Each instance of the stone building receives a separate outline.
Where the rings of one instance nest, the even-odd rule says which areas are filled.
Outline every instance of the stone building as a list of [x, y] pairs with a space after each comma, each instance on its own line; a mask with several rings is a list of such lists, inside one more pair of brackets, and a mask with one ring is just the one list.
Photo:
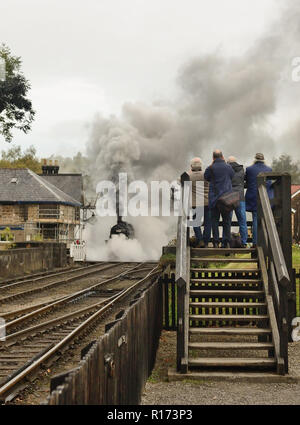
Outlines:
[[[18, 169], [2, 168], [0, 171], [0, 232], [9, 227], [15, 242], [49, 240], [63, 242], [67, 243], [68, 248], [77, 237], [76, 232], [80, 227], [80, 213], [81, 201], [74, 198], [60, 189], [48, 179], [38, 175], [28, 169]], [[77, 195], [81, 190], [79, 187]], [[81, 194], [76, 197], [80, 198]]]

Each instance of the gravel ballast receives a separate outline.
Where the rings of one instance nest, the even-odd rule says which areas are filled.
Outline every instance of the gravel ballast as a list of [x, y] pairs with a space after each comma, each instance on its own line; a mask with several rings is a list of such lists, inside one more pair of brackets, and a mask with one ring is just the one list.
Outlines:
[[[187, 379], [182, 381], [168, 382], [168, 368], [175, 368], [176, 356], [176, 332], [171, 332], [163, 331], [157, 356], [155, 367], [146, 385], [142, 399], [141, 404], [146, 405], [300, 405], [300, 383], [275, 383], [253, 382], [229, 382], [225, 381], [217, 382], [212, 382], [205, 380], [191, 380]], [[300, 376], [300, 343], [289, 343], [289, 348], [290, 376]]]

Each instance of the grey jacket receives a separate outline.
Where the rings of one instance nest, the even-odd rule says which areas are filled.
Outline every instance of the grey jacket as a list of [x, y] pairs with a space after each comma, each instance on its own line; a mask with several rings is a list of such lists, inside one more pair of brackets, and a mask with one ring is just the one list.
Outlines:
[[232, 181], [232, 190], [240, 192], [240, 201], [245, 201], [244, 183], [245, 177], [245, 173], [243, 165], [241, 165], [235, 162], [229, 164], [233, 169], [235, 173], [233, 178]]
[[[192, 206], [193, 208], [201, 206], [208, 206], [209, 200], [208, 196], [209, 192], [209, 182], [207, 182], [204, 178], [204, 171], [200, 170], [199, 171], [189, 170], [188, 173], [192, 182]], [[199, 184], [195, 183], [197, 182], [201, 183]]]

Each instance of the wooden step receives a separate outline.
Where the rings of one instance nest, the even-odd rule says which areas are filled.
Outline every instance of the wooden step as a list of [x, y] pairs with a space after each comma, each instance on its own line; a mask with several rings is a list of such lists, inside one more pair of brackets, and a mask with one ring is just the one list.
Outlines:
[[224, 328], [226, 327], [218, 328], [196, 328], [190, 327], [189, 329], [189, 333], [195, 335], [236, 335], [251, 336], [266, 335], [270, 335], [272, 332], [270, 328], [254, 328], [244, 327], [236, 328], [230, 327]]
[[262, 342], [264, 343], [256, 342], [189, 342], [188, 347], [191, 349], [206, 349], [225, 350], [230, 349], [230, 350], [234, 349], [239, 350], [269, 350], [275, 347], [272, 342]]
[[190, 307], [205, 308], [252, 308], [267, 307], [267, 304], [262, 302], [254, 303], [256, 302], [191, 302], [189, 303]]
[[222, 279], [212, 277], [210, 278], [192, 278], [191, 277], [190, 282], [199, 283], [220, 283], [229, 284], [233, 283], [246, 284], [250, 283], [257, 284], [262, 283], [261, 279], [243, 279], [239, 278], [231, 279], [226, 278]]
[[222, 258], [202, 257], [192, 257], [191, 260], [191, 262], [203, 262], [208, 263], [206, 262], [217, 263], [257, 263], [257, 259], [243, 258]]
[[257, 253], [257, 252], [256, 248], [191, 248], [191, 252], [192, 256], [197, 255], [195, 254], [206, 255], [224, 255], [229, 253], [230, 254], [250, 254]]
[[207, 320], [220, 321], [253, 321], [268, 320], [270, 316], [266, 315], [219, 315], [221, 314], [215, 315], [208, 315], [190, 314], [189, 316], [190, 320], [202, 320], [209, 321]]
[[194, 297], [205, 297], [209, 296], [220, 297], [225, 297], [225, 296], [230, 298], [239, 297], [249, 297], [251, 296], [255, 298], [256, 297], [261, 297], [265, 295], [264, 291], [250, 290], [224, 290], [223, 287], [220, 289], [214, 289], [210, 290], [206, 289], [204, 290], [198, 290], [200, 289], [194, 290], [194, 289], [189, 292], [191, 298]]
[[188, 365], [192, 367], [203, 367], [207, 366], [214, 367], [262, 367], [271, 368], [275, 366], [276, 362], [275, 358], [226, 358], [228, 357], [222, 358], [215, 358], [209, 357], [211, 358], [189, 358]]
[[219, 273], [217, 274], [224, 273], [243, 273], [247, 274], [252, 273], [260, 273], [261, 270], [259, 268], [249, 269], [242, 269], [216, 268], [199, 268], [191, 267], [190, 270], [191, 272], [206, 273]]

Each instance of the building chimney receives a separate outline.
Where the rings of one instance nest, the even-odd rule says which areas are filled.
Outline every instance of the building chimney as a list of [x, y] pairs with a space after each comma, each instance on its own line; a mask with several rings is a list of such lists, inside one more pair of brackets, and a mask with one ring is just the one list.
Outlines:
[[57, 175], [59, 171], [59, 167], [58, 162], [56, 159], [53, 164], [52, 160], [43, 159], [42, 162], [42, 171], [43, 175]]

